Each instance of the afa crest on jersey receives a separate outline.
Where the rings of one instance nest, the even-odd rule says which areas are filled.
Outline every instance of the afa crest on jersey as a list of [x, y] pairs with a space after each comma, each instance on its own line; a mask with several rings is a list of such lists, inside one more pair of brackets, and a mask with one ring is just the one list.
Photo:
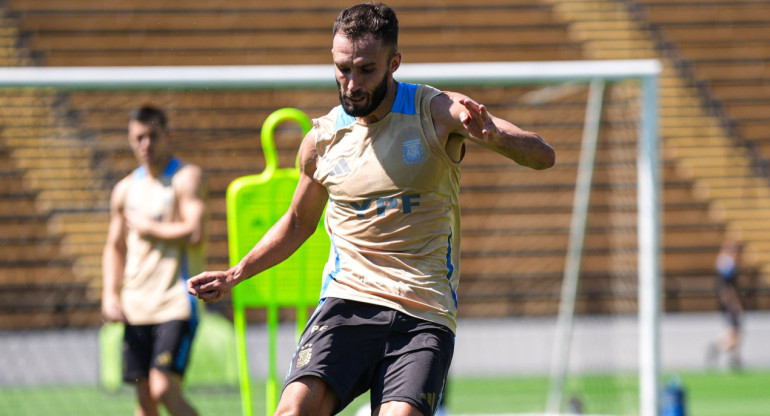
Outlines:
[[425, 155], [421, 140], [419, 137], [405, 140], [402, 143], [402, 158], [405, 163], [410, 164], [416, 164], [424, 162]]

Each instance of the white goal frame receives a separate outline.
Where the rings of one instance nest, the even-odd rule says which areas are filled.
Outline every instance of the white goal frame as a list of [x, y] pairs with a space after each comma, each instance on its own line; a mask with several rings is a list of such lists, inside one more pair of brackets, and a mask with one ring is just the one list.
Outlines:
[[[660, 173], [658, 151], [658, 87], [662, 64], [656, 60], [581, 61], [457, 63], [402, 64], [397, 73], [399, 81], [441, 84], [445, 86], [487, 86], [542, 85], [568, 82], [586, 84], [596, 80], [608, 83], [637, 79], [641, 86], [641, 107], [637, 161], [638, 255], [639, 372], [640, 416], [657, 416], [659, 412], [660, 377], [659, 334], [661, 276]], [[0, 87], [51, 87], [62, 90], [135, 89], [177, 90], [334, 88], [333, 65], [273, 65], [267, 66], [113, 67], [0, 67]]]

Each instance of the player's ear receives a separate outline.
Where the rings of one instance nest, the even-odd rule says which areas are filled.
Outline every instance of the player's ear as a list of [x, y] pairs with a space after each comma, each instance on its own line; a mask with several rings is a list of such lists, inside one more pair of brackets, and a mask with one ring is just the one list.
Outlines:
[[400, 67], [400, 65], [402, 57], [401, 53], [397, 52], [395, 52], [391, 58], [390, 63], [390, 72], [393, 73]]

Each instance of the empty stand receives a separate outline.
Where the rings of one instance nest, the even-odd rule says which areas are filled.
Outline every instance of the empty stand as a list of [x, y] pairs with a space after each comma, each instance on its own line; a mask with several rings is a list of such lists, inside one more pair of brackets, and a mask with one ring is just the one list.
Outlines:
[[[741, 123], [726, 116], [731, 106], [708, 91], [718, 88], [728, 92], [735, 98], [752, 91], [758, 100], [743, 98], [743, 108], [755, 103], [758, 108], [750, 113], [749, 131], [761, 132], [763, 108], [762, 99], [764, 87], [751, 81], [763, 75], [766, 44], [754, 49], [767, 34], [767, 1], [728, 2], [713, 0], [687, 0], [674, 2], [657, 0], [627, 1], [549, 1], [564, 19], [571, 22], [571, 35], [584, 40], [586, 52], [589, 56], [613, 59], [631, 57], [660, 59], [664, 65], [660, 93], [661, 139], [664, 155], [684, 179], [694, 181], [693, 196], [710, 204], [711, 218], [722, 222], [727, 233], [740, 239], [745, 247], [743, 267], [747, 268], [744, 292], [757, 294], [767, 302], [768, 284], [766, 250], [762, 247], [769, 238], [765, 222], [752, 206], [764, 206], [764, 202], [755, 202], [767, 193], [767, 174], [762, 171], [755, 146], [738, 132], [745, 130]], [[710, 83], [698, 75], [703, 69], [714, 76], [726, 76], [720, 69], [731, 69], [728, 82]], [[698, 302], [666, 302], [668, 307], [702, 308], [709, 304], [704, 294]], [[653, 48], [640, 48], [633, 43], [618, 41], [641, 39], [653, 40]], [[666, 287], [686, 288], [690, 285], [669, 284], [667, 279]], [[677, 30], [678, 40], [667, 35], [672, 28]], [[697, 287], [713, 287], [713, 282], [693, 286], [695, 292]], [[734, 39], [724, 33], [736, 31]], [[689, 276], [690, 284], [700, 278]], [[699, 281], [708, 282], [705, 274]]]
[[[300, 108], [313, 118], [322, 115], [338, 102], [332, 90], [290, 90], [286, 91], [180, 91], [74, 92], [17, 98], [14, 103], [29, 102], [29, 109], [13, 108], [17, 117], [4, 119], [2, 134], [6, 155], [18, 169], [9, 171], [6, 197], [0, 196], [0, 210], [31, 210], [30, 202], [43, 212], [26, 219], [28, 227], [2, 224], [42, 240], [14, 240], [17, 247], [9, 257], [16, 265], [1, 263], [9, 286], [26, 284], [44, 291], [45, 278], [59, 272], [72, 293], [47, 303], [69, 307], [74, 318], [64, 323], [41, 318], [41, 325], [97, 324], [100, 285], [100, 255], [106, 231], [108, 190], [136, 165], [124, 135], [129, 111], [147, 102], [168, 109], [177, 155], [204, 168], [209, 189], [208, 267], [223, 268], [228, 264], [225, 201], [226, 186], [237, 177], [261, 172], [264, 162], [259, 141], [260, 126], [270, 111], [287, 106]], [[560, 86], [555, 98], [543, 101], [544, 88], [468, 88], [462, 90], [490, 107], [492, 111], [544, 136], [557, 150], [557, 167], [536, 173], [471, 144], [467, 148], [461, 186], [463, 213], [463, 276], [459, 291], [462, 316], [542, 315], [556, 312], [566, 249], [586, 94], [581, 87]], [[14, 19], [17, 39], [42, 66], [119, 65], [323, 64], [329, 63], [330, 24], [346, 2], [282, 2], [227, 0], [211, 3], [84, 0], [6, 0], [9, 15]], [[487, 0], [473, 6], [459, 0], [413, 1], [390, 1], [400, 14], [403, 62], [565, 60], [601, 57], [627, 58], [656, 56], [655, 43], [629, 19], [600, 27], [605, 37], [596, 39], [574, 28], [589, 30], [603, 12], [593, 10], [573, 26], [560, 12], [562, 5], [532, 0]], [[701, 101], [680, 91], [697, 91], [668, 67], [661, 98], [664, 134], [668, 143], [664, 155], [663, 261], [668, 310], [710, 310], [714, 308], [712, 265], [718, 247], [728, 231], [728, 216], [711, 202], [708, 193], [692, 174], [714, 160], [678, 162], [692, 148], [711, 149], [711, 156], [730, 161], [735, 169], [748, 169], [741, 154], [726, 156], [719, 123], [703, 124]], [[635, 310], [636, 276], [627, 269], [636, 267], [635, 178], [635, 128], [628, 115], [617, 111], [635, 97], [608, 93], [587, 234], [582, 287], [577, 309], [582, 313]], [[300, 137], [297, 129], [286, 125], [277, 136], [280, 166], [293, 166]], [[33, 245], [53, 257], [46, 266], [18, 274], [29, 257], [24, 251]], [[22, 300], [3, 309], [33, 314]], [[744, 114], [760, 121], [764, 113], [746, 109]], [[756, 78], [766, 74], [757, 67], [752, 73]], [[622, 227], [609, 230], [608, 219]], [[750, 27], [741, 36], [751, 39]], [[737, 80], [724, 84], [737, 89]], [[11, 194], [26, 197], [12, 202]], [[624, 11], [612, 9], [613, 17]]]
[[[676, 64], [683, 75], [691, 77], [690, 83], [698, 87], [698, 94], [708, 112], [713, 114], [723, 128], [726, 141], [721, 145], [735, 148], [735, 153], [747, 161], [736, 163], [735, 156], [709, 159], [694, 147], [688, 147], [685, 152], [691, 158], [697, 157], [703, 160], [702, 167], [695, 168], [694, 172], [704, 177], [702, 186], [734, 228], [745, 237], [751, 258], [759, 263], [765, 277], [769, 271], [766, 244], [770, 238], [764, 213], [767, 202], [757, 202], [766, 199], [770, 156], [770, 136], [767, 131], [770, 108], [770, 91], [767, 86], [767, 63], [770, 58], [767, 42], [770, 31], [770, 1], [729, 2], [712, 0], [703, 2], [686, 1], [666, 2], [655, 0], [640, 0], [634, 3], [640, 17], [646, 19], [678, 59]], [[768, 278], [760, 276], [759, 280], [766, 291]]]
[[[92, 325], [98, 315], [94, 300], [89, 299], [88, 282], [79, 282], [73, 270], [74, 258], [61, 251], [62, 235], [49, 230], [49, 216], [37, 208], [38, 194], [29, 191], [24, 182], [23, 170], [15, 167], [9, 151], [0, 141], [0, 231], [0, 250], [3, 254], [0, 260], [0, 329], [54, 327]], [[81, 317], [75, 320], [73, 313]]]
[[[127, 3], [121, 8], [94, 2], [57, 3], [11, 0], [8, 6], [20, 20], [25, 41], [39, 56], [42, 64], [53, 66], [99, 65], [218, 65], [241, 64], [324, 64], [329, 62], [330, 28], [337, 14], [347, 3], [314, 5], [297, 2], [282, 3], [281, 5], [234, 1], [222, 2], [215, 6], [192, 5], [182, 2], [165, 2], [161, 5]], [[549, 7], [532, 0], [512, 3], [497, 1], [483, 5], [490, 13], [476, 13], [478, 6], [457, 1], [392, 3], [398, 8], [401, 33], [400, 48], [410, 62], [463, 61], [559, 60], [580, 59], [580, 45], [566, 37], [563, 24], [555, 20]]]
[[770, 117], [770, 90], [766, 84], [767, 74], [767, 63], [770, 59], [768, 44], [770, 37], [770, 1], [738, 2], [712, 1], [702, 3], [689, 1], [663, 2], [652, 0], [640, 0], [642, 14], [656, 27], [687, 63], [687, 69], [691, 70], [696, 82], [700, 82], [724, 110], [725, 115], [737, 123], [736, 133], [743, 139], [757, 143], [760, 157], [770, 160], [770, 136], [767, 132], [766, 120]]

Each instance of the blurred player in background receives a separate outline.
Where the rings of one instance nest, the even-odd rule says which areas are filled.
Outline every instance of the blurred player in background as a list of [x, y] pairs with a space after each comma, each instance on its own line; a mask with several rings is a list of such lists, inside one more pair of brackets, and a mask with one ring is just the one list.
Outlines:
[[709, 346], [708, 357], [709, 363], [713, 365], [717, 363], [721, 353], [727, 354], [729, 366], [734, 369], [741, 368], [740, 349], [741, 329], [743, 310], [737, 288], [737, 278], [738, 274], [741, 248], [734, 240], [729, 239], [722, 244], [716, 259], [717, 278], [716, 283], [719, 306], [727, 318], [728, 328], [720, 337]]
[[136, 415], [158, 415], [160, 403], [174, 416], [197, 414], [182, 394], [182, 377], [187, 366], [198, 320], [197, 300], [186, 291], [186, 279], [203, 270], [203, 236], [206, 193], [201, 168], [173, 157], [166, 114], [161, 110], [146, 106], [131, 112], [128, 125], [128, 141], [140, 166], [116, 185], [111, 194], [109, 231], [103, 254], [103, 282], [102, 313], [105, 320], [125, 323], [123, 350], [123, 381], [135, 384], [138, 401]]
[[333, 245], [325, 271], [320, 303], [303, 334], [293, 358], [276, 414], [328, 416], [339, 412], [357, 396], [369, 390], [373, 415], [433, 415], [439, 405], [453, 354], [459, 277], [460, 227], [459, 190], [460, 164], [465, 154], [465, 140], [470, 140], [530, 168], [544, 169], [554, 165], [555, 151], [538, 136], [490, 114], [485, 107], [459, 93], [440, 91], [428, 86], [400, 83], [392, 77], [402, 62], [398, 47], [398, 23], [394, 10], [381, 3], [365, 3], [343, 10], [333, 25], [332, 56], [341, 105], [315, 121], [313, 129], [305, 136], [299, 151], [301, 176], [289, 210], [237, 265], [226, 271], [202, 273], [188, 281], [189, 292], [208, 302], [218, 301], [237, 284], [288, 258], [315, 230], [328, 200], [325, 221]]

